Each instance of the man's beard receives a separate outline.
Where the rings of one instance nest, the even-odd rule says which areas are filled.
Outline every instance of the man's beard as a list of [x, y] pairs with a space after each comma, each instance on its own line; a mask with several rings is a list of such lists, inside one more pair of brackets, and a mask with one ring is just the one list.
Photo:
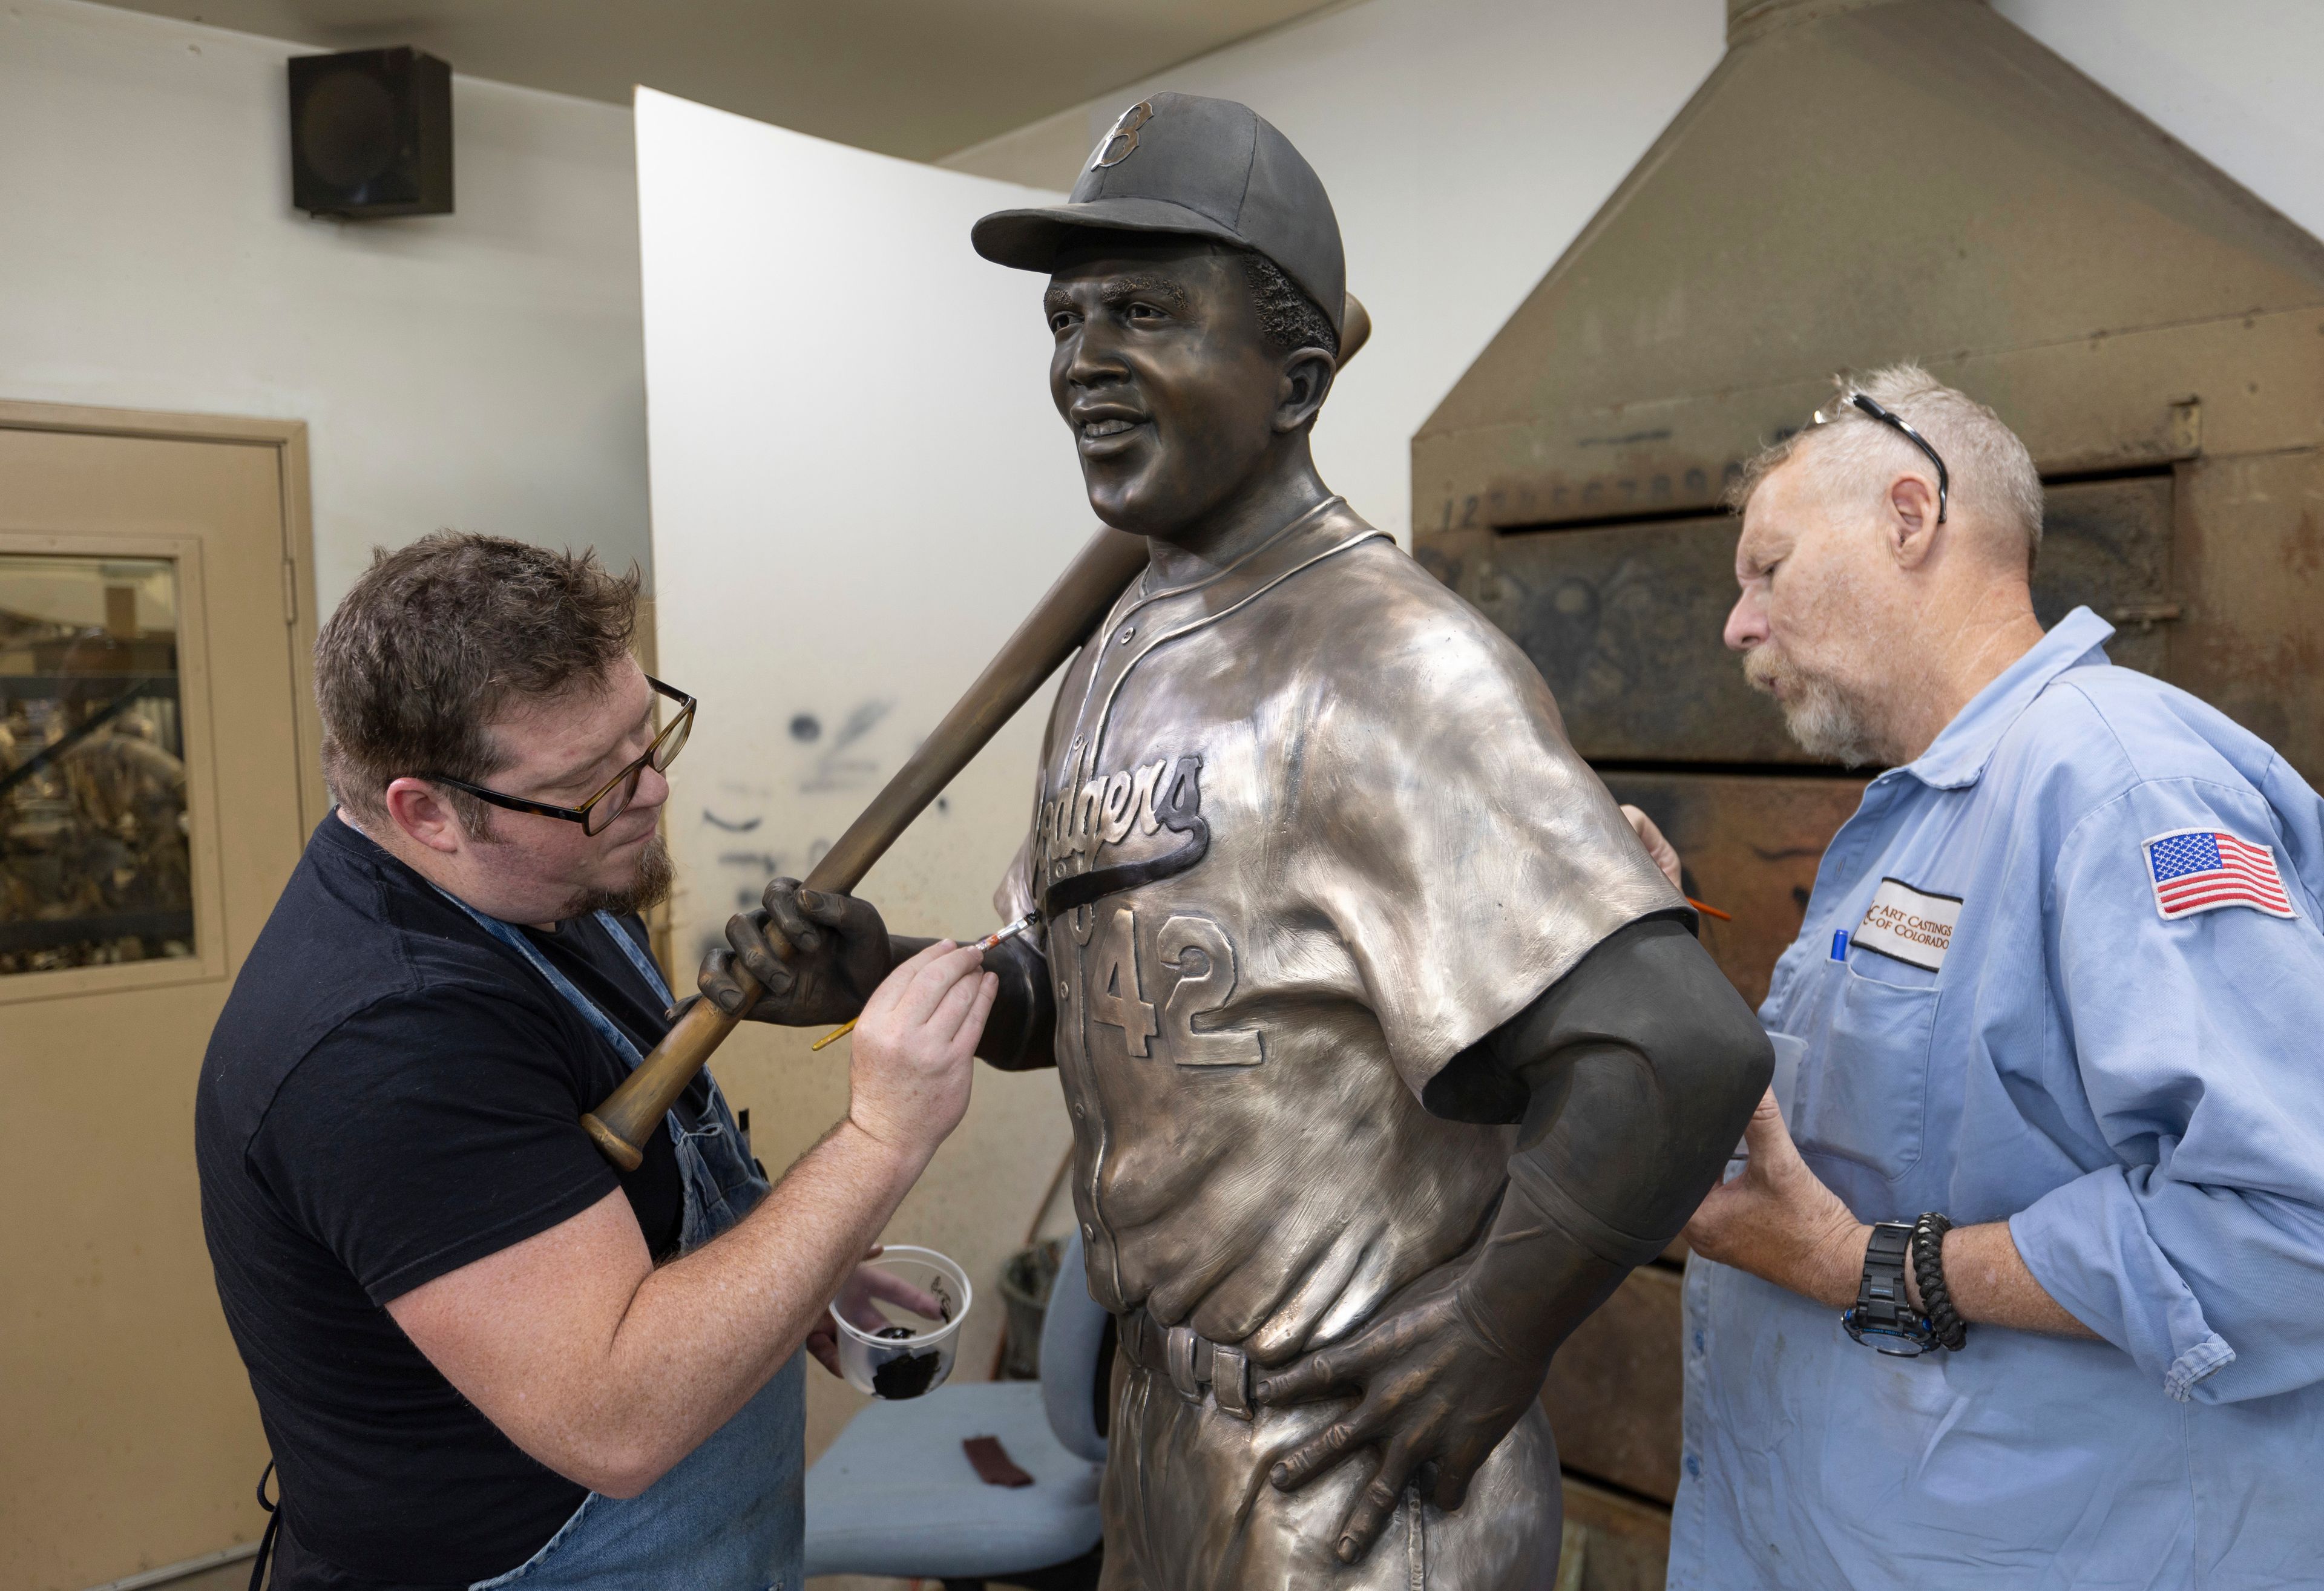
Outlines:
[[674, 867], [663, 839], [658, 832], [648, 841], [639, 858], [637, 877], [623, 889], [579, 892], [559, 915], [560, 921], [604, 911], [619, 916], [641, 912], [666, 899], [673, 881]]
[[1778, 683], [1784, 688], [1777, 699], [1788, 732], [1809, 755], [1853, 768], [1885, 761], [1881, 736], [1865, 706], [1836, 680], [1808, 672], [1778, 653], [1771, 643], [1763, 643], [1746, 653], [1743, 668], [1748, 681], [1754, 689], [1774, 695]]

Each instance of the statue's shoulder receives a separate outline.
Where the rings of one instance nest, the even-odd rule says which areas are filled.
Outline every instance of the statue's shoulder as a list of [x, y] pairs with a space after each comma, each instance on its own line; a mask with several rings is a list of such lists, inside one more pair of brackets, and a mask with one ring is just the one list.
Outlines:
[[1401, 742], [1441, 737], [1495, 741], [1510, 731], [1563, 744], [1563, 732], [1554, 701], [1536, 666], [1498, 628], [1375, 528], [1342, 504], [1335, 504], [1269, 554], [1271, 561], [1256, 587], [1235, 598], [1232, 622], [1214, 632], [1238, 660], [1236, 676], [1256, 694], [1305, 697], [1316, 722], [1329, 722], [1341, 741], [1355, 746], [1377, 731]]
[[1339, 645], [1372, 667], [1400, 673], [1403, 685], [1421, 692], [1456, 691], [1466, 696], [1548, 694], [1536, 666], [1502, 630], [1396, 544], [1350, 510], [1342, 510], [1338, 526], [1346, 539], [1370, 534], [1317, 566], [1319, 607], [1329, 611]]

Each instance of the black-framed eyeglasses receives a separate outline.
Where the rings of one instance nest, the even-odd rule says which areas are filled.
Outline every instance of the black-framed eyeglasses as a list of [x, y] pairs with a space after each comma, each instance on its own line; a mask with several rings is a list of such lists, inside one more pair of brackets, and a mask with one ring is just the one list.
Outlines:
[[[1933, 446], [1914, 428], [1901, 418], [1862, 392], [1849, 394], [1840, 407], [1852, 407], [1898, 432], [1926, 455], [1937, 471], [1940, 493], [1940, 512], [1936, 522], [1942, 525], [1947, 518], [1949, 492], [1949, 473], [1943, 460]], [[1816, 427], [1831, 424], [1840, 417], [1834, 410], [1820, 409], [1813, 415], [1812, 424]]]
[[660, 729], [644, 752], [577, 806], [570, 808], [506, 795], [437, 772], [417, 776], [462, 791], [475, 797], [509, 810], [577, 823], [589, 836], [603, 832], [630, 805], [644, 769], [650, 765], [658, 772], [668, 769], [687, 742], [696, 707], [696, 698], [649, 676], [646, 682], [659, 695], [679, 704], [672, 722]]

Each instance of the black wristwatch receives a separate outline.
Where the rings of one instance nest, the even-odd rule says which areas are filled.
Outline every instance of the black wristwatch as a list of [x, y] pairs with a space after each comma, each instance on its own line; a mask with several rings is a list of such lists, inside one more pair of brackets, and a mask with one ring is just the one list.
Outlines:
[[1941, 1345], [1929, 1321], [1912, 1311], [1905, 1285], [1905, 1274], [1915, 1228], [1912, 1223], [1883, 1222], [1873, 1226], [1856, 1304], [1843, 1314], [1841, 1324], [1854, 1340], [1893, 1356], [1917, 1356]]

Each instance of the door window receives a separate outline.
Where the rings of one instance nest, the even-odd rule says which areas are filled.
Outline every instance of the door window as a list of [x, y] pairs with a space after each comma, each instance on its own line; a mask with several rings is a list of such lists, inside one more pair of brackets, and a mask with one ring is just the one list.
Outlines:
[[180, 588], [175, 560], [157, 557], [88, 557], [0, 551], [0, 975], [192, 957], [196, 940], [184, 724], [180, 696]]

